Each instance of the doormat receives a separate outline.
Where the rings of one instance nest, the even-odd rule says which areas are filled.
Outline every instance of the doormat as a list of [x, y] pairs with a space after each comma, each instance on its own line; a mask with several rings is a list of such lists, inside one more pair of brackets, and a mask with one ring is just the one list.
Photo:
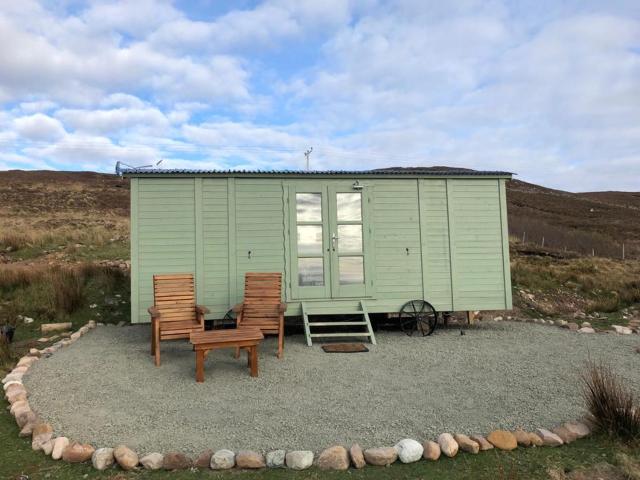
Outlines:
[[322, 348], [326, 353], [350, 353], [369, 352], [368, 348], [364, 345], [360, 343], [341, 343], [337, 344], [333, 344], [323, 345]]

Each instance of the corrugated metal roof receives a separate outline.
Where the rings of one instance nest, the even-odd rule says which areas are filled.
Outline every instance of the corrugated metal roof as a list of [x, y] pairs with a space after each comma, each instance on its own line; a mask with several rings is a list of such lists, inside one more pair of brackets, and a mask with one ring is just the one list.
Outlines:
[[391, 175], [436, 176], [512, 176], [512, 172], [498, 171], [483, 171], [466, 169], [450, 168], [443, 169], [421, 168], [397, 168], [366, 170], [313, 170], [309, 171], [295, 170], [241, 170], [175, 169], [164, 169], [132, 168], [120, 169], [118, 173], [124, 175], [220, 175], [257, 175], [280, 176], [332, 176], [347, 175], [351, 176], [364, 175], [372, 175], [387, 176]]

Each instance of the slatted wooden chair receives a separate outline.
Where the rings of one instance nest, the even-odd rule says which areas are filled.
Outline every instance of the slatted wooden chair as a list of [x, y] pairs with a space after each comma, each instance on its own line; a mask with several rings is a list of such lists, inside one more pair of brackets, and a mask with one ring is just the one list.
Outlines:
[[[259, 328], [263, 334], [278, 334], [278, 346], [277, 357], [282, 359], [284, 343], [284, 316], [287, 306], [281, 299], [282, 273], [263, 273], [247, 272], [245, 278], [244, 302], [233, 307], [237, 317], [238, 328], [243, 326]], [[240, 349], [236, 349], [236, 357], [239, 357]]]
[[160, 366], [160, 342], [164, 340], [190, 338], [191, 332], [204, 332], [204, 315], [210, 311], [204, 306], [196, 305], [195, 300], [194, 278], [192, 274], [165, 274], [153, 276], [154, 298], [154, 305], [148, 309], [152, 323], [152, 334], [151, 353], [155, 358], [155, 365]]

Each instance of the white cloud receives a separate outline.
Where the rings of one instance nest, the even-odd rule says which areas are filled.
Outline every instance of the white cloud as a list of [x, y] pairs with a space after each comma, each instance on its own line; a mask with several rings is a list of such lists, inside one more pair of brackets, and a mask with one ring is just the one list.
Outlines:
[[124, 129], [135, 129], [158, 132], [166, 131], [169, 125], [168, 120], [162, 112], [155, 108], [116, 108], [118, 109], [100, 110], [61, 109], [56, 112], [56, 117], [60, 119], [67, 125], [76, 131], [103, 135], [108, 134], [116, 134]]
[[43, 114], [39, 113], [30, 116], [17, 118], [14, 122], [15, 129], [19, 135], [29, 140], [38, 141], [52, 141], [63, 137], [66, 132], [60, 121]]

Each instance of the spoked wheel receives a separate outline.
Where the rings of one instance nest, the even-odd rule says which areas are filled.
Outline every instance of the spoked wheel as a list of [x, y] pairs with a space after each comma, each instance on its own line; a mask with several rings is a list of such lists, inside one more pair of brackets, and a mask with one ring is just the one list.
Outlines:
[[431, 304], [423, 300], [412, 300], [403, 305], [399, 313], [401, 331], [411, 337], [416, 331], [423, 336], [431, 335], [435, 329], [437, 324], [437, 313]]

